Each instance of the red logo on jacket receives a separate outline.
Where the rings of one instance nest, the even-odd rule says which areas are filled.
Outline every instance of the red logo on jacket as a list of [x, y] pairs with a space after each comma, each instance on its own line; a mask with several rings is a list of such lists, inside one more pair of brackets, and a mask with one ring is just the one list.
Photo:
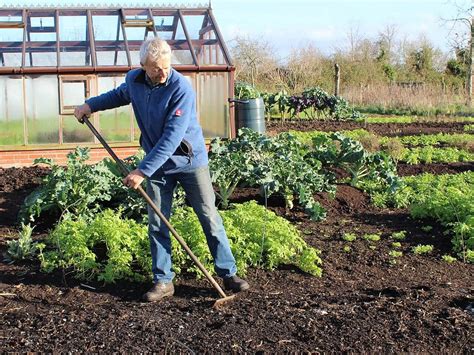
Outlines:
[[181, 109], [177, 109], [175, 112], [175, 116], [180, 117], [182, 114], [182, 110]]

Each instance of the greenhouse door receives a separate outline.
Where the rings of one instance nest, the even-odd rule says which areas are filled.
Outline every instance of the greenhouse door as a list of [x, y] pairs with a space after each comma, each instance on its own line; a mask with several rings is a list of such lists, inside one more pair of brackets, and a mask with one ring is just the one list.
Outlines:
[[59, 78], [60, 95], [59, 100], [61, 120], [61, 132], [60, 139], [61, 143], [79, 143], [94, 142], [94, 137], [87, 127], [78, 123], [74, 116], [74, 108], [79, 105], [83, 104], [86, 99], [91, 96], [95, 96], [95, 76], [85, 75], [61, 75]]

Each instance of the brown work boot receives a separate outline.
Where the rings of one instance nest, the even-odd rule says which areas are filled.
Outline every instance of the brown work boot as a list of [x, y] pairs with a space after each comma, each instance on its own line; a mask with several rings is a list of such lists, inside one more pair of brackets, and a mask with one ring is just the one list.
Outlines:
[[149, 302], [156, 302], [166, 297], [170, 297], [173, 296], [174, 292], [174, 287], [172, 282], [164, 283], [160, 282], [156, 282], [153, 286], [148, 292], [143, 295], [143, 300]]
[[233, 276], [223, 278], [224, 286], [225, 290], [230, 290], [234, 292], [238, 292], [246, 290], [248, 290], [250, 286], [249, 285], [246, 281], [242, 279], [235, 275]]

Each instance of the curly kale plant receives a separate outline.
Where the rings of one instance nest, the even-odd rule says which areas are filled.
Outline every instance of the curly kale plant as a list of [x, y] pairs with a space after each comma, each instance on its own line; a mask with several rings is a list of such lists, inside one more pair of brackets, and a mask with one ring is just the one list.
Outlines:
[[51, 173], [44, 178], [42, 185], [27, 196], [21, 209], [19, 217], [21, 221], [33, 221], [42, 213], [46, 211], [54, 213], [63, 213], [67, 211], [75, 215], [93, 216], [100, 208], [101, 204], [112, 199], [114, 187], [121, 184], [121, 179], [112, 173], [108, 167], [102, 162], [92, 165], [85, 163], [89, 156], [89, 148], [78, 148], [67, 155], [67, 166], [65, 167], [55, 164], [52, 159], [41, 158], [35, 160], [35, 164], [43, 163], [51, 167]]

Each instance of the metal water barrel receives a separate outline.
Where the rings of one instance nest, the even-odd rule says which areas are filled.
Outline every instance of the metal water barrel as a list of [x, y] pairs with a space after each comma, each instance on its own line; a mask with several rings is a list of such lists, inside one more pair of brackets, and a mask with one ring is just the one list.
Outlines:
[[265, 110], [263, 98], [255, 98], [257, 99], [239, 100], [232, 100], [235, 104], [235, 114], [237, 129], [244, 127], [248, 127], [260, 133], [265, 133], [266, 129], [265, 124]]

